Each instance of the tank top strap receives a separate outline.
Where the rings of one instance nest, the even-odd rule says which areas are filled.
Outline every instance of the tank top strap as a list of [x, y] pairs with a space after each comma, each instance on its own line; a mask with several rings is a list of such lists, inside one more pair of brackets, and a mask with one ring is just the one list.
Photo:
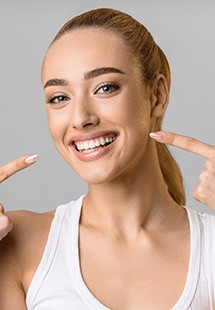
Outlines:
[[82, 204], [82, 200], [85, 195], [82, 195], [78, 200], [69, 202], [69, 203], [58, 206], [55, 212], [54, 218], [52, 222], [47, 241], [41, 260], [37, 269], [30, 284], [27, 294], [26, 299], [26, 304], [28, 309], [31, 309], [31, 307], [34, 303], [35, 298], [36, 298], [42, 284], [47, 275], [52, 264], [57, 250], [60, 239], [65, 239], [66, 235], [68, 239], [68, 234], [72, 226], [76, 227], [78, 225], [77, 221], [79, 221], [80, 211]]

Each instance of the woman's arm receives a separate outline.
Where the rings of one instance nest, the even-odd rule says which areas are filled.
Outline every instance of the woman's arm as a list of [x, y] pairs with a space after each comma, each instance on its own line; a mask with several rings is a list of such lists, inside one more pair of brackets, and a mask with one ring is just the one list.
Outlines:
[[12, 233], [11, 233], [3, 239], [0, 243], [0, 309], [10, 310], [17, 309], [22, 310], [26, 309], [25, 300], [25, 296], [24, 291], [22, 288], [21, 280], [22, 278], [22, 272], [17, 255], [17, 248], [16, 250], [17, 244], [16, 239]]
[[13, 221], [13, 229], [0, 243], [0, 309], [11, 310], [17, 309], [19, 310], [26, 309], [25, 300], [28, 289], [36, 270], [41, 260], [45, 246], [47, 241], [50, 228], [54, 216], [54, 212], [40, 213], [36, 213], [29, 211], [22, 210], [20, 211], [7, 212], [7, 216]]
[[5, 214], [5, 211], [3, 206], [0, 202], [0, 241], [11, 231], [12, 227], [12, 222], [10, 218]]
[[[24, 156], [8, 163], [0, 168], [0, 184], [14, 174], [23, 169], [28, 167], [37, 161], [38, 157], [37, 155], [32, 155], [34, 156]], [[3, 206], [0, 202], [0, 242], [11, 230], [13, 225], [11, 220], [5, 213], [5, 211]]]
[[[23, 276], [18, 253], [17, 250], [17, 244], [16, 231], [8, 235], [8, 234], [12, 229], [13, 225], [13, 221], [5, 212], [4, 208], [2, 204], [0, 204], [0, 271], [0, 309], [4, 310], [12, 310], [17, 309], [22, 310], [26, 309], [25, 299], [25, 295], [24, 290], [22, 284], [22, 278]], [[37, 156], [24, 156], [13, 161], [1, 167], [0, 168], [0, 183], [8, 178], [15, 173], [31, 165], [37, 160]]]

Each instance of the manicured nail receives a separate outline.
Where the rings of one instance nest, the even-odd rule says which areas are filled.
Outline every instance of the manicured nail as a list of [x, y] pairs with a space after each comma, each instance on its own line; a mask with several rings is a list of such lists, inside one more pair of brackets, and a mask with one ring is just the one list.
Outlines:
[[36, 162], [39, 158], [39, 156], [37, 155], [34, 155], [30, 156], [25, 159], [25, 163], [30, 164], [32, 164]]
[[149, 134], [150, 137], [158, 141], [164, 141], [164, 135], [162, 133], [158, 133], [152, 132]]

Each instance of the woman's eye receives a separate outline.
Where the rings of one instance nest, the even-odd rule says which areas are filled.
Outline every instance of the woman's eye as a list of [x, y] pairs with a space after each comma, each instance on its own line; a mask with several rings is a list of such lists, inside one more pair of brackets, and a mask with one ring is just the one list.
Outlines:
[[105, 84], [101, 86], [96, 90], [95, 95], [96, 93], [103, 94], [108, 94], [113, 92], [119, 89], [119, 85], [118, 85], [114, 83], [110, 84]]
[[47, 103], [51, 104], [55, 104], [64, 102], [69, 100], [69, 98], [67, 96], [63, 95], [57, 95], [59, 96], [54, 96], [49, 98], [47, 102]]

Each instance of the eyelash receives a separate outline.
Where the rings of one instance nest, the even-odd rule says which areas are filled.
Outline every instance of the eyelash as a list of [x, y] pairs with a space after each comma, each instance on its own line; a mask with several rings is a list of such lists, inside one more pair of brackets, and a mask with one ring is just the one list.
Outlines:
[[111, 88], [111, 92], [110, 89], [108, 92], [104, 92], [106, 91], [102, 92], [104, 94], [108, 94], [113, 93], [113, 92], [118, 90], [120, 89], [120, 85], [117, 84], [113, 82], [109, 83], [105, 83], [100, 86], [99, 87], [94, 93], [95, 94], [99, 93], [99, 90], [103, 89], [104, 90], [105, 87]]
[[[93, 93], [96, 94], [102, 94], [99, 91], [103, 89], [102, 95], [103, 94], [109, 94], [120, 89], [120, 85], [117, 84], [113, 82], [109, 83], [105, 83], [99, 86], [95, 92]], [[71, 99], [65, 95], [59, 94], [60, 95], [55, 94], [55, 95], [49, 97], [47, 101], [48, 104], [55, 104], [62, 103]], [[112, 90], [110, 90], [106, 92], [105, 93], [104, 88], [108, 88]], [[55, 100], [58, 100], [58, 102], [55, 102]], [[59, 99], [63, 99], [61, 100], [59, 102]]]
[[[54, 95], [49, 97], [47, 101], [48, 104], [57, 104], [61, 102], [64, 102], [70, 99], [66, 96], [61, 94], [62, 95], [58, 94], [60, 95]], [[61, 99], [59, 98], [63, 98], [63, 100], [57, 102], [53, 102], [57, 99]]]

